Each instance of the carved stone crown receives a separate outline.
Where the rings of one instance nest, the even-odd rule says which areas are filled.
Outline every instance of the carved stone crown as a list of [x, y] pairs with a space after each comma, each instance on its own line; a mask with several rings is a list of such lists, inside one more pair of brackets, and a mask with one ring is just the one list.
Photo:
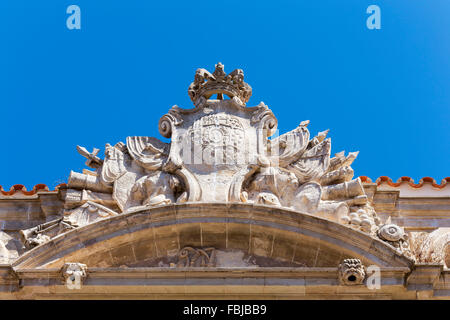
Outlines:
[[252, 89], [248, 84], [244, 82], [244, 74], [242, 69], [236, 69], [227, 75], [224, 71], [224, 65], [220, 62], [215, 65], [215, 70], [212, 74], [205, 69], [199, 68], [196, 72], [194, 82], [189, 86], [188, 93], [191, 99], [196, 107], [200, 102], [202, 97], [208, 100], [213, 94], [217, 94], [219, 100], [223, 100], [223, 94], [225, 94], [231, 98], [237, 98], [244, 104], [248, 101], [252, 93]]

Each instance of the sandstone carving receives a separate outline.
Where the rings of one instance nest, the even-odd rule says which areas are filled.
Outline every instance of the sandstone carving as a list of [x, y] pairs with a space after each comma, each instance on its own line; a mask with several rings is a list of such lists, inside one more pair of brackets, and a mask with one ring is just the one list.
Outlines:
[[0, 264], [4, 264], [9, 262], [9, 249], [8, 251], [3, 241], [1, 239], [0, 241]]
[[179, 251], [178, 256], [178, 261], [176, 265], [178, 267], [214, 267], [216, 262], [216, 255], [215, 248], [209, 247], [211, 248], [199, 248], [185, 247]]
[[339, 266], [338, 270], [339, 276], [339, 280], [342, 285], [355, 285], [362, 284], [364, 280], [366, 275], [364, 267], [359, 259], [344, 259]]
[[397, 249], [399, 253], [403, 254], [413, 259], [414, 259], [414, 255], [412, 253], [410, 248], [410, 244], [408, 240], [408, 236], [405, 232], [403, 228], [391, 223], [391, 218], [389, 217], [386, 222], [378, 229], [377, 234], [379, 238], [387, 242], [393, 246]]
[[63, 218], [58, 218], [60, 219], [53, 220], [28, 229], [22, 230], [19, 232], [21, 240], [25, 247], [29, 249], [44, 243], [48, 241], [53, 237], [68, 230], [75, 228], [75, 226], [73, 226], [69, 223], [65, 222]]
[[162, 136], [170, 139], [170, 143], [163, 142], [154, 137], [132, 136], [126, 138], [126, 143], [106, 144], [104, 160], [99, 157], [99, 148], [92, 151], [77, 145], [78, 152], [87, 159], [86, 165], [93, 170], [86, 169], [81, 173], [71, 171], [64, 195], [64, 218], [22, 231], [23, 241], [28, 248], [44, 243], [56, 235], [116, 215], [144, 210], [152, 207], [187, 202], [238, 202], [288, 208], [326, 218], [381, 238], [407, 254], [409, 245], [404, 236], [396, 240], [390, 231], [395, 226], [383, 226], [380, 230], [380, 221], [367, 196], [359, 178], [354, 179], [354, 172], [351, 166], [359, 152], [340, 152], [331, 157], [331, 139], [327, 137], [329, 130], [322, 131], [312, 138], [308, 129], [309, 120], [303, 121], [292, 131], [277, 136], [277, 119], [267, 105], [262, 102], [253, 108], [246, 106], [253, 90], [244, 80], [244, 73], [239, 68], [226, 75], [223, 64], [218, 63], [213, 74], [204, 69], [198, 69], [188, 91], [195, 108], [184, 109], [174, 105], [159, 121], [159, 130]]
[[249, 99], [252, 93], [252, 89], [248, 84], [244, 82], [244, 74], [241, 69], [237, 69], [227, 75], [224, 70], [224, 66], [219, 62], [216, 66], [215, 70], [212, 74], [204, 69], [197, 69], [193, 83], [189, 87], [188, 93], [193, 103], [197, 106], [200, 98], [209, 99], [213, 94], [217, 94], [217, 98], [222, 101], [223, 95], [225, 94], [232, 98], [236, 97], [241, 103], [246, 103]]
[[430, 177], [423, 178], [417, 185], [410, 177], [401, 177], [395, 183], [388, 177], [381, 177], [373, 182], [367, 177], [355, 177], [352, 166], [359, 152], [333, 152], [329, 130], [310, 133], [309, 119], [302, 121], [288, 132], [277, 132], [278, 121], [271, 109], [263, 102], [253, 106], [248, 105], [253, 89], [244, 81], [244, 73], [240, 68], [226, 74], [223, 64], [218, 63], [213, 71], [198, 69], [188, 91], [193, 107], [184, 108], [174, 105], [155, 123], [164, 141], [149, 136], [129, 136], [97, 148], [75, 147], [87, 167], [77, 172], [68, 170], [67, 182], [52, 190], [41, 184], [28, 191], [23, 185], [14, 185], [7, 191], [0, 186], [0, 299], [100, 299], [158, 298], [203, 299], [210, 296], [219, 299], [240, 298], [313, 299], [343, 298], [348, 299], [448, 299], [450, 295], [450, 230], [449, 226], [450, 198], [450, 177], [445, 178], [440, 185]]
[[390, 221], [389, 221], [381, 227], [378, 231], [378, 234], [380, 238], [387, 241], [396, 242], [402, 240], [407, 240], [407, 236], [402, 228], [394, 224], [390, 223]]
[[13, 261], [18, 258], [23, 251], [22, 249], [22, 245], [19, 240], [15, 239], [15, 237], [3, 231], [0, 231], [0, 264], [7, 264]]
[[65, 263], [61, 269], [61, 271], [63, 278], [63, 283], [66, 284], [70, 284], [79, 285], [83, 283], [87, 276], [87, 267], [85, 264], [77, 263]]
[[437, 263], [445, 265], [448, 269], [450, 266], [450, 228], [440, 228], [430, 233], [424, 232], [413, 232], [411, 236], [411, 247], [416, 261], [422, 263]]

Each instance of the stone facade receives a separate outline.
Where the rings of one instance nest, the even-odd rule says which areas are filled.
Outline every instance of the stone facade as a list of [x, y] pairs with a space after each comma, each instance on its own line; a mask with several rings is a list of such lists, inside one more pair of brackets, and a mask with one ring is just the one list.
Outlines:
[[276, 116], [263, 102], [253, 107], [246, 106], [252, 91], [239, 68], [228, 74], [219, 62], [213, 73], [198, 68], [188, 92], [195, 108], [185, 109], [175, 106], [159, 120], [159, 131], [171, 143], [165, 143], [153, 137], [127, 137], [125, 143], [106, 144], [104, 159], [100, 158], [98, 148], [91, 152], [78, 145], [77, 150], [86, 160], [87, 169], [80, 173], [71, 171], [68, 182], [51, 191], [44, 185], [38, 185], [30, 192], [18, 184], [7, 191], [0, 188], [0, 263], [0, 298], [12, 299], [173, 298], [261, 299], [266, 298], [323, 299], [450, 299], [450, 197], [447, 177], [440, 185], [426, 177], [418, 185], [405, 178], [395, 183], [383, 176], [374, 183], [367, 177], [355, 177], [351, 165], [359, 152], [331, 154], [331, 140], [325, 130], [312, 137], [307, 127], [310, 121], [303, 121], [292, 131], [278, 136]]

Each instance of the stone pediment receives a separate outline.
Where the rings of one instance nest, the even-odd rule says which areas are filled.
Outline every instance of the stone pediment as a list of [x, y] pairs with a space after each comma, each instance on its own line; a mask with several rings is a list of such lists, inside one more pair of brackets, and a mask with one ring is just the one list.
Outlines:
[[[351, 165], [359, 152], [340, 152], [331, 157], [331, 139], [327, 137], [328, 129], [312, 137], [307, 127], [310, 121], [303, 121], [292, 131], [279, 135], [277, 131], [277, 120], [272, 111], [263, 102], [253, 107], [245, 106], [251, 95], [251, 87], [244, 82], [243, 70], [238, 69], [226, 75], [223, 65], [219, 63], [212, 74], [203, 69], [197, 70], [194, 81], [189, 88], [189, 94], [195, 107], [187, 110], [174, 105], [159, 121], [159, 130], [162, 136], [171, 139], [169, 144], [152, 137], [132, 136], [126, 138], [126, 143], [106, 144], [104, 159], [99, 158], [99, 148], [90, 152], [83, 147], [77, 146], [78, 152], [87, 159], [86, 165], [92, 169], [84, 169], [83, 173], [71, 172], [66, 188], [60, 191], [64, 202], [64, 217], [21, 231], [22, 240], [28, 249], [47, 243], [52, 239], [64, 239], [63, 235], [85, 227], [100, 227], [100, 222], [138, 212], [146, 212], [153, 216], [152, 209], [163, 206], [201, 203], [216, 204], [218, 208], [230, 204], [245, 204], [254, 210], [259, 206], [271, 208], [274, 217], [282, 217], [277, 211], [288, 210], [299, 215], [306, 213], [335, 223], [347, 229], [360, 231], [369, 237], [381, 240], [393, 247], [398, 254], [411, 257], [409, 246], [403, 229], [388, 221], [383, 225], [366, 194], [359, 178], [354, 179]], [[193, 246], [203, 251], [204, 245], [188, 243], [181, 244], [179, 240], [178, 246], [172, 250], [182, 250], [184, 246]], [[222, 245], [214, 249], [243, 249]], [[347, 236], [349, 231], [335, 231], [344, 233], [338, 236]], [[211, 99], [215, 93], [218, 99]], [[210, 212], [201, 218], [214, 213]]]

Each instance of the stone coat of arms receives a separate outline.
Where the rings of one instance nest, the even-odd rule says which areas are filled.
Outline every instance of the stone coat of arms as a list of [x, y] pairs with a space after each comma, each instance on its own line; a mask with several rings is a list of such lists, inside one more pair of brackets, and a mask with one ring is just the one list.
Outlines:
[[[244, 72], [238, 69], [226, 75], [223, 64], [218, 63], [213, 74], [204, 69], [197, 69], [193, 83], [189, 86], [188, 93], [194, 105], [193, 109], [185, 109], [174, 106], [159, 120], [159, 130], [162, 136], [170, 139], [171, 143], [165, 143], [153, 137], [131, 136], [126, 138], [126, 143], [106, 144], [104, 160], [98, 157], [98, 148], [89, 153], [84, 147], [78, 147], [78, 151], [87, 159], [86, 165], [92, 169], [81, 173], [71, 172], [65, 194], [65, 217], [22, 232], [23, 240], [29, 248], [47, 241], [57, 234], [112, 216], [147, 209], [151, 207], [183, 202], [240, 202], [288, 208], [298, 211], [320, 216], [358, 229], [376, 236], [384, 234], [380, 220], [370, 203], [359, 178], [354, 179], [351, 165], [359, 152], [348, 153], [340, 152], [331, 157], [331, 139], [326, 138], [328, 130], [311, 137], [308, 128], [309, 121], [303, 121], [292, 131], [278, 136], [277, 120], [271, 110], [263, 102], [253, 107], [246, 106], [252, 92], [251, 88], [244, 80]], [[408, 252], [408, 247], [403, 237], [394, 241], [399, 251]]]

